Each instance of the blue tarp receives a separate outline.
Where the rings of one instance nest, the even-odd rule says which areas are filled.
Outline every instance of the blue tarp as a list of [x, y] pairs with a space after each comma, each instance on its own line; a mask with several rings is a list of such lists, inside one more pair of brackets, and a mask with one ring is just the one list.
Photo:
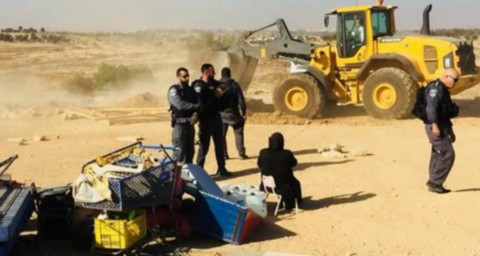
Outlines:
[[0, 242], [10, 241], [16, 234], [16, 232], [20, 226], [24, 224], [22, 218], [25, 212], [29, 213], [29, 217], [33, 211], [33, 198], [31, 194], [30, 189], [25, 188], [13, 189], [2, 188], [0, 191]]
[[13, 189], [1, 188], [0, 193], [0, 256], [7, 255], [14, 244], [19, 234], [23, 229], [26, 223], [29, 219], [33, 211], [33, 197], [29, 188], [21, 188]]

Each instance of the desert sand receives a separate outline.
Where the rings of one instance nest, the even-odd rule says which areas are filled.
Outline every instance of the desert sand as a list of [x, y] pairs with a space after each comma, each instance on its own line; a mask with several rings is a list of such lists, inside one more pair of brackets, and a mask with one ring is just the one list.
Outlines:
[[[430, 148], [421, 122], [414, 119], [385, 121], [373, 119], [360, 107], [330, 107], [324, 118], [311, 121], [275, 115], [267, 112], [253, 112], [249, 115], [245, 133], [248, 160], [237, 160], [232, 132], [228, 138], [231, 160], [227, 160], [227, 167], [235, 175], [221, 182], [259, 184], [259, 174], [256, 161], [259, 150], [267, 146], [268, 135], [277, 131], [284, 133], [287, 147], [294, 152], [299, 162], [294, 175], [300, 180], [305, 200], [298, 215], [288, 213], [273, 217], [274, 200], [269, 198], [270, 214], [263, 225], [242, 245], [230, 245], [210, 238], [197, 236], [181, 244], [191, 248], [190, 255], [217, 255], [240, 248], [258, 251], [271, 251], [315, 255], [480, 255], [480, 223], [477, 218], [480, 211], [480, 154], [477, 146], [480, 141], [480, 85], [454, 97], [463, 110], [453, 123], [457, 136], [455, 165], [445, 185], [453, 191], [448, 194], [440, 195], [429, 192], [426, 186]], [[121, 136], [136, 135], [144, 137], [146, 144], [170, 144], [171, 130], [169, 122], [159, 122], [112, 126], [86, 119], [64, 120], [64, 110], [71, 105], [92, 106], [111, 106], [115, 102], [145, 92], [153, 93], [163, 100], [168, 86], [175, 82], [174, 70], [187, 61], [188, 53], [175, 44], [135, 43], [102, 37], [79, 36], [78, 43], [65, 45], [0, 43], [0, 67], [2, 79], [0, 86], [0, 159], [17, 153], [19, 157], [9, 171], [16, 180], [27, 184], [34, 182], [42, 187], [73, 182], [79, 173], [83, 164], [99, 155], [109, 152], [127, 144], [114, 139]], [[117, 64], [145, 64], [152, 69], [157, 80], [154, 84], [134, 86], [130, 90], [110, 94], [87, 100], [66, 94], [60, 87], [61, 81], [76, 71], [91, 73], [102, 62]], [[260, 64], [247, 96], [251, 98], [268, 98], [278, 73], [285, 72], [283, 64], [266, 62]], [[345, 146], [346, 157], [339, 159], [323, 158], [316, 150], [336, 143]], [[216, 169], [214, 155], [211, 148], [205, 168], [212, 175]], [[28, 142], [21, 146], [6, 140], [20, 137]], [[39, 255], [16, 247], [15, 255]], [[367, 156], [354, 156], [351, 152], [358, 149], [369, 151]], [[36, 135], [46, 136], [47, 141], [35, 142], [31, 140]], [[199, 73], [191, 67], [195, 77]]]

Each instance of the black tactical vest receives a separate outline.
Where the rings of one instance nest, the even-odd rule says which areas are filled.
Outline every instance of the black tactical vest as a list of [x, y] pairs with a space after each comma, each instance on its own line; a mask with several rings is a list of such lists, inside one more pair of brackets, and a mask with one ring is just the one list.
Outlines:
[[[169, 91], [173, 88], [175, 89], [177, 94], [181, 99], [183, 101], [191, 103], [197, 103], [195, 93], [191, 87], [187, 86], [183, 87], [183, 89], [180, 85], [176, 84], [170, 87]], [[170, 108], [172, 112], [172, 118], [178, 119], [179, 118], [187, 118], [191, 117], [194, 113], [196, 111], [192, 110], [188, 111], [182, 110], [180, 110], [171, 105], [170, 104]]]

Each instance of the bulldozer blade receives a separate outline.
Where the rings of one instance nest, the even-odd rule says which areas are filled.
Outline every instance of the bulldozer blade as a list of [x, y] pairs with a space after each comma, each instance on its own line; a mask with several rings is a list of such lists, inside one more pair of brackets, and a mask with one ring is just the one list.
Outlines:
[[218, 73], [224, 67], [229, 67], [232, 72], [232, 78], [236, 80], [240, 85], [243, 91], [247, 91], [257, 67], [258, 59], [244, 55], [242, 51], [237, 51], [239, 52], [226, 50], [226, 51], [206, 49], [202, 51], [197, 52], [194, 61], [196, 65], [200, 65], [203, 63], [209, 63], [213, 65]]
[[258, 59], [248, 56], [246, 56], [242, 53], [228, 52], [229, 57], [230, 61], [229, 66], [232, 71], [232, 75], [237, 81], [240, 85], [243, 91], [247, 91], [252, 80], [258, 64]]

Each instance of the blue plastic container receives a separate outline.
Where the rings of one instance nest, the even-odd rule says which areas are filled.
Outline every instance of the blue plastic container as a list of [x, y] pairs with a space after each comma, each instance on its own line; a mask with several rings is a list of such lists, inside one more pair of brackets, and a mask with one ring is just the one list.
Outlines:
[[30, 188], [17, 188], [13, 189], [4, 187], [0, 189], [0, 256], [3, 256], [8, 254], [12, 248], [20, 233], [23, 229], [30, 217], [33, 211], [33, 197]]

